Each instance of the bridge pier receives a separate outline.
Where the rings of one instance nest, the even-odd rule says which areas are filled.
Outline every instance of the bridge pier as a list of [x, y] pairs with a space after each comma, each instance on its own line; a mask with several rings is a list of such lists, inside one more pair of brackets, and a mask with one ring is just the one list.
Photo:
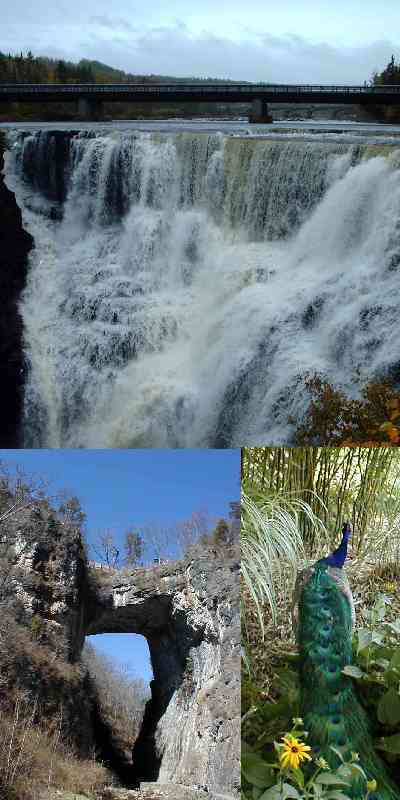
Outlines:
[[269, 110], [268, 104], [264, 99], [255, 98], [252, 103], [252, 107], [251, 111], [249, 115], [249, 123], [269, 123], [273, 122], [273, 117]]
[[77, 108], [79, 117], [84, 120], [92, 121], [101, 120], [104, 118], [104, 114], [103, 105], [102, 101], [94, 98], [80, 97], [77, 101]]

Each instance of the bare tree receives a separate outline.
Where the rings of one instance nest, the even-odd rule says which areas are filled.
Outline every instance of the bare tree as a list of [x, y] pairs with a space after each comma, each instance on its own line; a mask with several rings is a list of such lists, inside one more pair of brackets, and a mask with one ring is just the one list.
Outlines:
[[90, 644], [86, 643], [83, 652], [83, 660], [87, 667], [98, 692], [101, 712], [117, 737], [126, 742], [131, 749], [140, 729], [145, 705], [150, 695], [149, 687], [142, 678], [130, 674], [128, 667], [121, 666], [100, 653]]
[[151, 523], [140, 528], [142, 535], [144, 544], [144, 548], [147, 553], [151, 552], [155, 558], [159, 559], [170, 558], [181, 558], [187, 551], [194, 544], [210, 534], [214, 526], [215, 522], [206, 510], [199, 510], [192, 513], [190, 517], [170, 524], [156, 523]]
[[205, 510], [199, 510], [192, 513], [190, 517], [177, 523], [176, 528], [177, 541], [178, 541], [182, 556], [186, 553], [188, 549], [203, 538], [208, 536], [212, 528], [212, 521], [209, 513]]
[[115, 534], [111, 529], [107, 529], [98, 533], [95, 541], [92, 546], [94, 552], [100, 560], [100, 562], [111, 568], [116, 569], [118, 568], [120, 561], [120, 551], [116, 544], [115, 538]]
[[57, 493], [58, 509], [58, 513], [64, 520], [74, 527], [78, 528], [79, 530], [83, 530], [86, 520], [86, 515], [82, 508], [79, 498], [70, 491], [65, 489]]

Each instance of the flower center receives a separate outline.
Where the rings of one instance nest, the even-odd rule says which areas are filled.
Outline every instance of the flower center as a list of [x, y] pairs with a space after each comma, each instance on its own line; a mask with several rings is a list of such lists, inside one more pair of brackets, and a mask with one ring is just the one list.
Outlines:
[[294, 754], [295, 753], [299, 752], [299, 748], [297, 746], [293, 745], [291, 746], [291, 750]]

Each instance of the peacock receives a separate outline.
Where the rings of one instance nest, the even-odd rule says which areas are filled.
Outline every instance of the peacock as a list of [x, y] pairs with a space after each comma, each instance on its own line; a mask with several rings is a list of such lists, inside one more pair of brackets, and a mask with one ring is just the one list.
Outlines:
[[[343, 568], [346, 559], [351, 530], [347, 522], [343, 527], [341, 543], [335, 551], [299, 574], [294, 595], [294, 624], [299, 646], [301, 665], [300, 671], [302, 715], [313, 752], [327, 761], [334, 769], [341, 763], [331, 746], [340, 752], [345, 760], [350, 760], [352, 753], [359, 753], [360, 764], [370, 780], [376, 780], [377, 790], [369, 794], [370, 800], [400, 800], [400, 791], [393, 784], [382, 761], [375, 752], [368, 715], [360, 703], [352, 680], [341, 671], [352, 662], [352, 630], [355, 618], [353, 598], [347, 577]], [[366, 781], [360, 772], [356, 774], [350, 788], [344, 788], [345, 793], [354, 800], [363, 800], [367, 794]]]

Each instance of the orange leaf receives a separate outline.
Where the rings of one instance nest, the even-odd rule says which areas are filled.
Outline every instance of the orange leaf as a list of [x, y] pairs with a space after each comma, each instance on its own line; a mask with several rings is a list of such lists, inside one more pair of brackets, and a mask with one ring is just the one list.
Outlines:
[[392, 427], [391, 429], [387, 431], [388, 435], [389, 438], [391, 442], [398, 443], [400, 439], [400, 433], [399, 431], [396, 427]]

